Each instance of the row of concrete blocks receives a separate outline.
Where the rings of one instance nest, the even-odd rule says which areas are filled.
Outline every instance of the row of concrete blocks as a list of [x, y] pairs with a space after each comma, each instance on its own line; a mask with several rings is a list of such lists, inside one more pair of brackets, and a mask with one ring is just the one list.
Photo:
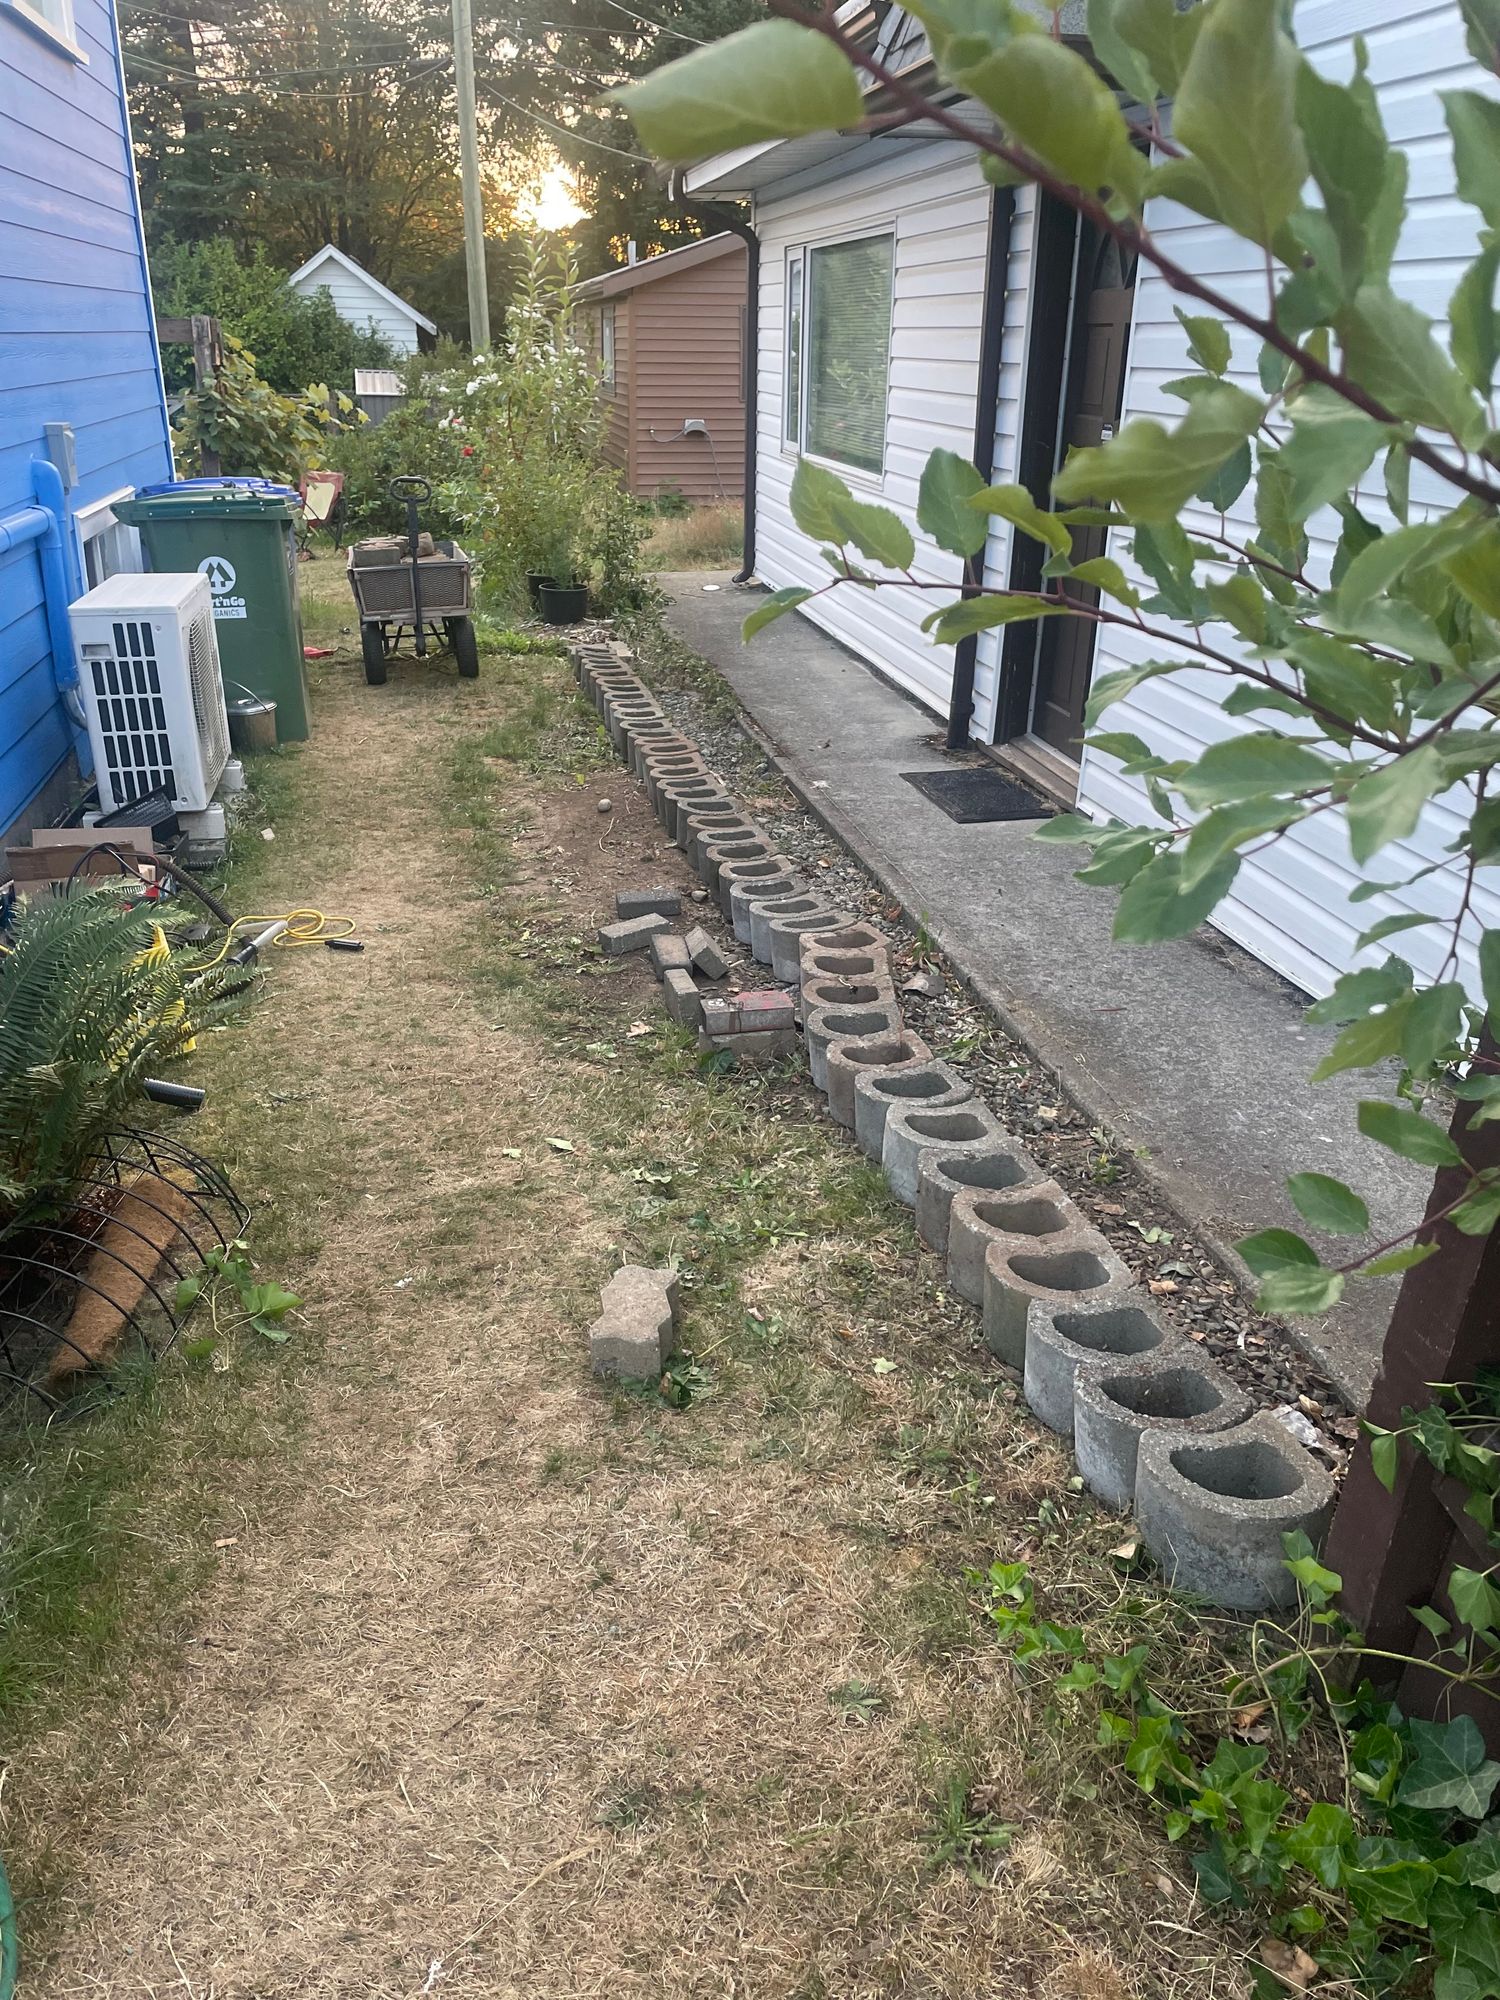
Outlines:
[[1022, 1378], [1025, 1398], [1040, 1421], [1072, 1440], [1084, 1482], [1107, 1506], [1134, 1511], [1143, 1539], [1172, 1582], [1232, 1609], [1259, 1610], [1290, 1601], [1295, 1587], [1283, 1565], [1281, 1536], [1299, 1528], [1317, 1543], [1333, 1507], [1333, 1483], [1313, 1458], [1189, 1342], [1161, 1327], [1110, 1245], [972, 1093], [973, 1089], [903, 1023], [883, 935], [825, 902], [749, 820], [616, 654], [586, 647], [578, 652], [579, 683], [598, 706], [618, 750], [642, 778], [660, 817], [757, 959], [801, 993], [802, 1024], [812, 1075], [834, 1118], [882, 1168], [893, 1195], [915, 1211], [919, 1234], [946, 1262], [951, 1289], [980, 1309], [988, 1348]]

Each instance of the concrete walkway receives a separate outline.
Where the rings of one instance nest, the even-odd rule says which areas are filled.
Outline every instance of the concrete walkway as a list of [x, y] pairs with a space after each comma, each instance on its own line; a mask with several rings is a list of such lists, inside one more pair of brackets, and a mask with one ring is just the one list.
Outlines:
[[[701, 572], [665, 577], [671, 629], [726, 677], [796, 791], [926, 928], [963, 978], [1054, 1072], [1077, 1103], [1131, 1145], [1177, 1210], [1221, 1250], [1261, 1226], [1299, 1223], [1283, 1189], [1287, 1175], [1308, 1168], [1338, 1174], [1368, 1201], [1376, 1241], [1394, 1235], [1420, 1218], [1431, 1176], [1357, 1136], [1354, 1107], [1370, 1086], [1356, 1072], [1314, 1087], [1306, 1079], [1328, 1037], [1303, 1025], [1301, 1001], [1286, 984], [1211, 931], [1177, 944], [1132, 948], [1111, 943], [1114, 894], [1075, 883], [1076, 850], [1037, 843], [1028, 822], [957, 825], [901, 778], [901, 772], [945, 766], [936, 721], [803, 619], [789, 616], [746, 648], [738, 630], [757, 593], [730, 586], [728, 576]], [[1327, 1319], [1297, 1323], [1303, 1344], [1359, 1406], [1369, 1390], [1395, 1293], [1395, 1280], [1360, 1283]]]

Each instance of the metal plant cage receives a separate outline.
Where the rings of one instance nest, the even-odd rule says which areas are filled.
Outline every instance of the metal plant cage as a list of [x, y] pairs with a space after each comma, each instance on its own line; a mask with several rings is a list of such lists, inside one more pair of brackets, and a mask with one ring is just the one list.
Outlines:
[[[198, 1300], [199, 1285], [183, 1305], [177, 1302], [182, 1280], [203, 1278], [209, 1257], [241, 1236], [250, 1212], [220, 1169], [176, 1139], [163, 1133], [124, 1129], [107, 1137], [90, 1173], [80, 1179], [75, 1205], [63, 1216], [23, 1210], [0, 1231], [0, 1417], [49, 1422], [78, 1413], [117, 1393], [127, 1376], [173, 1351]], [[121, 1322], [104, 1354], [92, 1354], [69, 1336], [76, 1314], [92, 1297]]]

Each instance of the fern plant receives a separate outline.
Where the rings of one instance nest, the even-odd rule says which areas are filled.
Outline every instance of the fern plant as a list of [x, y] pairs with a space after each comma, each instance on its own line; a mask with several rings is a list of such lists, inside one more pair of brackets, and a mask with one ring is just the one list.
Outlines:
[[221, 1010], [244, 975], [233, 966], [197, 969], [180, 955], [153, 951], [157, 928], [150, 913], [122, 908], [118, 889], [77, 890], [64, 897], [40, 897], [23, 902], [0, 951], [0, 1227], [24, 1209], [37, 1219], [66, 1210], [108, 1132], [131, 1120], [141, 1110], [145, 1077], [183, 1053], [207, 1016]]

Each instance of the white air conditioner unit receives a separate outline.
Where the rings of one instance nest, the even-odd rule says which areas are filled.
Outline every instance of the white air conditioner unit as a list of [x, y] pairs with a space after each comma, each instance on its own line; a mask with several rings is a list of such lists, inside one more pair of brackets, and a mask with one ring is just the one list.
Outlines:
[[93, 588], [69, 608], [101, 806], [109, 813], [165, 786], [178, 810], [200, 812], [209, 805], [229, 755], [228, 727], [209, 583], [201, 574], [119, 573]]

